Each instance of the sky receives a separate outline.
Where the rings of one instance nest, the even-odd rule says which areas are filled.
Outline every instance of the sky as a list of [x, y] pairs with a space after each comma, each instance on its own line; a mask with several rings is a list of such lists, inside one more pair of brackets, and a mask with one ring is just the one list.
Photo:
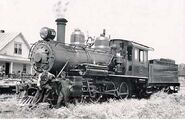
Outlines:
[[111, 36], [111, 38], [120, 38], [129, 40], [137, 42], [151, 47], [156, 50], [149, 52], [149, 59], [164, 58], [168, 58], [176, 60], [177, 63], [185, 63], [185, 46], [185, 0], [0, 0], [0, 29], [2, 29], [6, 32], [22, 32], [26, 39], [29, 43], [33, 43], [41, 39], [39, 35], [40, 29], [45, 26], [56, 29], [56, 25], [55, 20], [59, 17], [65, 17], [68, 21], [66, 28], [66, 42], [69, 43], [70, 35], [75, 28], [79, 28], [86, 35], [98, 37], [102, 33], [103, 29], [106, 29], [106, 34]]

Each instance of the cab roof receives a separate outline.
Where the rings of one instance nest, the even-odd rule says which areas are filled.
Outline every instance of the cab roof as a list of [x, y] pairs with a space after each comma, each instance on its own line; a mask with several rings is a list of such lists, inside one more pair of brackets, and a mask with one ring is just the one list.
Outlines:
[[154, 51], [154, 48], [150, 47], [147, 46], [136, 42], [123, 39], [111, 39], [110, 42], [113, 41], [121, 41], [126, 42], [130, 45], [134, 47], [136, 47], [141, 49], [150, 51]]

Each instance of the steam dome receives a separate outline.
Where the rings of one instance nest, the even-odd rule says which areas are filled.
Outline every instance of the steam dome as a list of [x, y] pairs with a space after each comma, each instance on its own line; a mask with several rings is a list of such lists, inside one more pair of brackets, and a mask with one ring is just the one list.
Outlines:
[[109, 38], [105, 36], [102, 34], [100, 36], [96, 38], [95, 43], [95, 48], [104, 49], [109, 49]]
[[83, 32], [82, 33], [80, 29], [76, 29], [72, 32], [71, 37], [70, 41], [72, 43], [70, 44], [83, 45], [85, 44], [85, 36]]

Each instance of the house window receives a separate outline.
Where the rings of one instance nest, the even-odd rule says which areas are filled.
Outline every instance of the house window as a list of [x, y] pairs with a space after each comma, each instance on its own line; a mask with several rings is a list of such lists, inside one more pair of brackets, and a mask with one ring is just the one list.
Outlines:
[[15, 42], [14, 47], [14, 53], [17, 54], [22, 54], [22, 44], [17, 42]]
[[23, 64], [23, 73], [26, 73], [26, 64]]

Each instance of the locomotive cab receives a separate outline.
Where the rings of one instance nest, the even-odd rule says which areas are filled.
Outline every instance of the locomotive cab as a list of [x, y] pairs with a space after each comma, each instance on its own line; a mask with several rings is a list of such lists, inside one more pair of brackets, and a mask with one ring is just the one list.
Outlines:
[[133, 59], [132, 64], [133, 62], [132, 67], [132, 74], [130, 75], [136, 76], [149, 77], [148, 72], [148, 51], [153, 51], [153, 48], [147, 46], [134, 42], [130, 42], [130, 43], [132, 46], [133, 47], [132, 52], [133, 56], [132, 54], [132, 61]]
[[129, 41], [121, 39], [111, 39], [110, 43], [111, 51], [114, 56], [116, 68], [117, 72], [119, 72], [123, 74], [128, 75], [139, 76], [148, 77], [148, 51], [153, 49], [151, 48], [132, 41]]

